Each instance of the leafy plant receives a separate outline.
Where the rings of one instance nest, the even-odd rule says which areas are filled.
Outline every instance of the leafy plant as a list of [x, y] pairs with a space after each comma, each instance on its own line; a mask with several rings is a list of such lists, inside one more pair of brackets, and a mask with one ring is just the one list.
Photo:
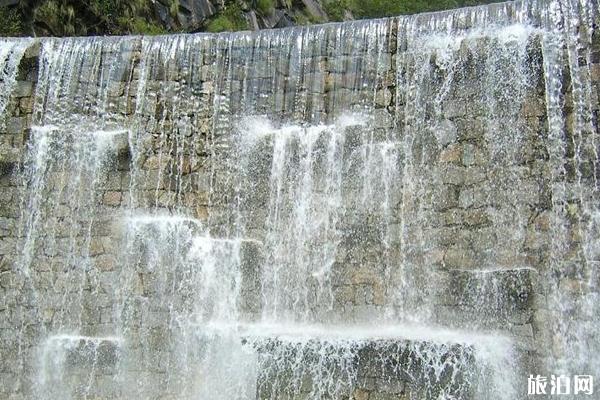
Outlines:
[[236, 5], [225, 8], [221, 13], [221, 14], [209, 21], [206, 27], [207, 32], [211, 32], [238, 31], [247, 29], [248, 24], [243, 15], [241, 8]]
[[[36, 34], [60, 36], [140, 33], [141, 34], [153, 34], [166, 33], [166, 29], [158, 23], [153, 13], [152, 0], [91, 0], [87, 1], [71, 0], [22, 0], [21, 13], [23, 17], [32, 16], [27, 19]], [[172, 13], [177, 12], [179, 5], [179, 0], [162, 0]]]
[[325, 12], [332, 21], [343, 21], [344, 17], [346, 11], [352, 11], [351, 6], [350, 8], [349, 0], [326, 0], [323, 4], [323, 8]]
[[162, 26], [139, 17], [136, 17], [123, 23], [123, 25], [128, 27], [128, 33], [132, 34], [153, 35], [157, 35], [166, 34], [167, 30]]
[[264, 15], [271, 15], [273, 12], [275, 8], [274, 0], [257, 0], [256, 7], [259, 12]]
[[308, 17], [305, 13], [300, 13], [295, 16], [295, 24], [299, 26], [303, 26], [310, 25], [311, 23], [310, 19]]
[[75, 10], [72, 5], [52, 0], [48, 0], [34, 10], [34, 21], [40, 32], [45, 35], [66, 36], [72, 36], [80, 33], [79, 27], [80, 23], [76, 17]]
[[4, 37], [14, 36], [18, 36], [22, 35], [24, 30], [23, 21], [18, 9], [5, 7], [0, 7], [0, 19], [2, 22], [0, 25], [0, 36], [6, 36]]
[[[165, 27], [155, 13], [154, 1], [158, 1], [166, 7], [171, 17], [176, 17], [180, 8], [179, 0], [19, 0], [18, 6], [0, 7], [0, 36], [17, 36], [25, 34], [60, 36], [118, 34], [163, 34], [174, 27]], [[321, 0], [324, 9], [330, 20], [342, 21], [348, 11], [356, 18], [373, 18], [438, 10], [456, 7], [490, 3], [499, 0]], [[242, 8], [252, 5], [259, 14], [266, 16], [271, 15], [277, 6], [289, 9], [298, 25], [323, 22], [303, 11], [299, 0], [218, 0], [221, 5], [218, 13], [205, 23], [205, 29], [212, 32], [234, 31], [247, 29], [248, 25]]]

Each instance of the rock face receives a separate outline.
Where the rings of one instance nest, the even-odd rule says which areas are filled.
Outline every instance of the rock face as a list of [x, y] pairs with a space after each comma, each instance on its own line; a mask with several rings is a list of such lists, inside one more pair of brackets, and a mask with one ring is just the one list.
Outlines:
[[464, 399], [526, 399], [528, 375], [598, 371], [598, 300], [599, 214], [597, 127], [600, 43], [593, 22], [599, 20], [594, 1], [561, 1], [560, 8], [524, 2], [416, 16], [249, 33], [149, 37], [0, 40], [0, 106], [4, 103], [0, 134], [0, 397], [13, 399], [324, 399], [436, 399], [446, 395]]
[[139, 0], [132, 4], [121, 3], [117, 0], [90, 1], [83, 4], [77, 1], [66, 0], [58, 8], [52, 0], [43, 0], [34, 2], [0, 1], [0, 15], [7, 20], [5, 26], [0, 27], [0, 34], [7, 36], [59, 36], [76, 35], [80, 36], [138, 34], [154, 35], [171, 32], [234, 31], [267, 29], [324, 22], [328, 21], [328, 16], [319, 0], [305, 0], [301, 2], [294, 2], [270, 0], [184, 0]]
[[154, 6], [156, 13], [161, 21], [161, 25], [165, 26], [172, 30], [181, 30], [191, 32], [201, 29], [207, 20], [217, 13], [217, 8], [208, 0], [183, 0], [178, 2], [178, 9], [175, 17], [172, 16], [169, 4], [163, 4], [158, 1], [154, 2]]
[[[316, 21], [325, 22], [329, 19], [318, 0], [303, 0], [300, 5], [296, 4], [292, 5], [283, 4], [273, 1], [270, 9], [257, 9], [257, 1], [243, 1], [241, 9], [250, 29], [262, 29], [281, 28], [296, 25], [296, 14], [304, 14]], [[235, 2], [218, 0], [185, 0], [179, 2], [177, 15], [174, 20], [170, 17], [168, 7], [159, 2], [155, 2], [156, 9], [161, 18], [161, 22], [173, 30], [180, 30], [191, 32], [202, 30], [207, 20], [213, 16], [222, 14], [229, 8], [237, 6]], [[252, 23], [253, 16], [260, 15], [260, 22], [257, 26]]]
[[305, 7], [307, 11], [312, 17], [322, 21], [327, 21], [328, 17], [321, 5], [318, 1], [314, 0], [302, 0], [302, 3]]
[[[135, 34], [154, 35], [158, 34], [207, 31], [211, 32], [253, 30], [301, 26], [332, 21], [347, 21], [355, 19], [374, 18], [388, 15], [409, 14], [445, 9], [449, 4], [443, 0], [433, 0], [426, 3], [410, 2], [403, 4], [388, 3], [384, 4], [377, 0], [358, 1], [350, 0], [213, 0], [138, 0], [133, 3], [124, 3], [117, 0], [94, 0], [83, 3], [73, 0], [64, 0], [58, 8], [53, 0], [28, 1], [6, 0], [0, 3], [0, 15], [6, 19], [6, 24], [0, 27], [0, 34], [6, 36], [78, 36]], [[457, 0], [453, 6], [485, 4], [499, 0]]]

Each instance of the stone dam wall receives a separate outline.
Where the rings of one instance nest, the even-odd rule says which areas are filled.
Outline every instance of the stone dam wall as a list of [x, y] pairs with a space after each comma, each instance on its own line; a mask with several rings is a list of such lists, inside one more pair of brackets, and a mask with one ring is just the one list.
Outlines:
[[525, 398], [528, 374], [600, 372], [583, 349], [600, 349], [596, 328], [599, 248], [597, 117], [599, 112], [600, 48], [594, 2], [563, 5], [562, 11], [552, 15], [544, 1], [503, 4], [438, 14], [251, 33], [155, 37], [32, 39], [18, 64], [0, 128], [0, 398], [13, 399], [194, 399], [509, 399]]

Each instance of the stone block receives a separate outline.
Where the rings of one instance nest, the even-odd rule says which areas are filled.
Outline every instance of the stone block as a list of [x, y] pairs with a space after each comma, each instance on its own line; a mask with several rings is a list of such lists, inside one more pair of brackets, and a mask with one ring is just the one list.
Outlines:
[[377, 109], [372, 112], [372, 123], [371, 127], [375, 129], [388, 129], [393, 127], [394, 123], [392, 116], [387, 110], [383, 109]]
[[471, 269], [475, 268], [478, 264], [476, 257], [473, 251], [467, 248], [463, 248], [455, 246], [452, 246], [446, 250], [443, 260], [443, 264], [446, 268], [455, 269]]
[[543, 117], [546, 113], [546, 107], [545, 98], [538, 96], [533, 97], [529, 97], [524, 100], [521, 111], [522, 116], [527, 117]]
[[459, 199], [459, 206], [462, 208], [468, 208], [474, 205], [475, 199], [474, 201], [475, 191], [473, 188], [464, 188], [460, 190]]
[[103, 272], [112, 271], [114, 270], [117, 264], [117, 263], [114, 257], [110, 255], [100, 255], [94, 259], [94, 264], [96, 268]]
[[33, 82], [27, 81], [17, 81], [13, 90], [12, 96], [20, 98], [23, 97], [31, 97], [33, 94], [34, 87]]
[[27, 114], [31, 114], [33, 111], [34, 102], [34, 98], [32, 97], [21, 97], [19, 101], [19, 105], [21, 112]]
[[443, 149], [440, 153], [439, 158], [439, 162], [444, 163], [450, 163], [459, 164], [463, 156], [463, 152], [462, 145], [458, 144], [453, 144]]
[[378, 90], [376, 93], [375, 100], [375, 104], [380, 107], [386, 107], [390, 105], [392, 101], [393, 95], [392, 97], [392, 93], [389, 89], [385, 88], [384, 89]]
[[440, 177], [442, 182], [446, 184], [458, 185], [462, 185], [464, 182], [466, 171], [464, 167], [451, 164], [446, 164], [437, 168], [436, 174]]
[[9, 134], [22, 134], [27, 127], [28, 126], [27, 119], [28, 118], [22, 117], [12, 117], [8, 119], [6, 126], [6, 132]]
[[253, 319], [259, 316], [261, 308], [261, 276], [262, 272], [260, 268], [263, 264], [265, 255], [262, 247], [262, 243], [254, 240], [243, 240], [240, 245], [240, 259], [241, 263], [240, 267], [241, 273], [241, 286], [242, 290], [239, 301], [240, 308], [246, 319]]
[[363, 389], [356, 389], [353, 394], [352, 397], [353, 400], [369, 400], [369, 392]]
[[458, 100], [452, 100], [450, 101], [446, 101], [443, 105], [443, 111], [444, 117], [450, 119], [454, 119], [458, 117], [464, 117], [467, 113], [467, 106], [466, 102]]
[[117, 207], [121, 205], [122, 195], [123, 194], [119, 191], [108, 191], [103, 194], [102, 203], [106, 206], [113, 207]]
[[454, 208], [458, 206], [459, 196], [459, 191], [457, 186], [453, 185], [442, 185], [437, 187], [433, 194], [432, 199], [432, 205], [435, 210], [441, 211], [448, 210]]
[[485, 313], [491, 316], [497, 316], [505, 318], [514, 315], [519, 311], [531, 309], [534, 296], [534, 287], [537, 283], [538, 276], [537, 271], [531, 268], [516, 268], [512, 269], [500, 269], [478, 270], [453, 269], [448, 272], [449, 281], [447, 286], [449, 290], [446, 295], [445, 303], [473, 307], [479, 313]]

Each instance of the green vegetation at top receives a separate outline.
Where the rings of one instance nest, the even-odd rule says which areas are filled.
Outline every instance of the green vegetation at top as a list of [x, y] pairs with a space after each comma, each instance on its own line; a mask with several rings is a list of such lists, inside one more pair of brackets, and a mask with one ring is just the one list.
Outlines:
[[411, 14], [463, 7], [497, 2], [497, 0], [325, 0], [323, 5], [325, 10], [332, 20], [344, 20], [344, 14], [349, 12], [356, 18], [375, 18], [398, 15]]
[[274, 0], [257, 0], [256, 3], [256, 7], [257, 11], [263, 15], [268, 15], [272, 14], [275, 9], [276, 5]]
[[[209, 10], [206, 15], [196, 15], [190, 19], [190, 9], [183, 7], [179, 0], [0, 0], [0, 22], [0, 36], [22, 36], [26, 35], [47, 36], [110, 35], [142, 34], [149, 35], [166, 33], [207, 31], [211, 32], [234, 31], [261, 27], [281, 26], [279, 20], [298, 25], [363, 18], [372, 18], [439, 10], [494, 2], [498, 0], [313, 0], [313, 6], [308, 8], [302, 0], [187, 0], [186, 7], [194, 6], [198, 10]], [[314, 7], [320, 8], [325, 12], [314, 12]]]
[[[11, 17], [12, 24], [0, 24], [0, 35], [5, 36], [38, 35], [59, 36], [90, 35], [121, 34], [141, 33], [150, 34], [167, 33], [166, 29], [153, 18], [148, 18], [151, 8], [151, 0], [91, 0], [87, 1], [75, 0], [17, 0], [12, 6], [0, 7], [0, 18]], [[177, 0], [168, 0], [173, 2], [175, 13]]]
[[210, 19], [206, 26], [205, 30], [209, 32], [241, 31], [242, 30], [248, 29], [248, 24], [240, 7], [236, 3], [220, 12], [215, 18]]
[[25, 31], [22, 17], [18, 9], [14, 8], [0, 7], [0, 21], [2, 21], [0, 24], [0, 36], [19, 36]]

